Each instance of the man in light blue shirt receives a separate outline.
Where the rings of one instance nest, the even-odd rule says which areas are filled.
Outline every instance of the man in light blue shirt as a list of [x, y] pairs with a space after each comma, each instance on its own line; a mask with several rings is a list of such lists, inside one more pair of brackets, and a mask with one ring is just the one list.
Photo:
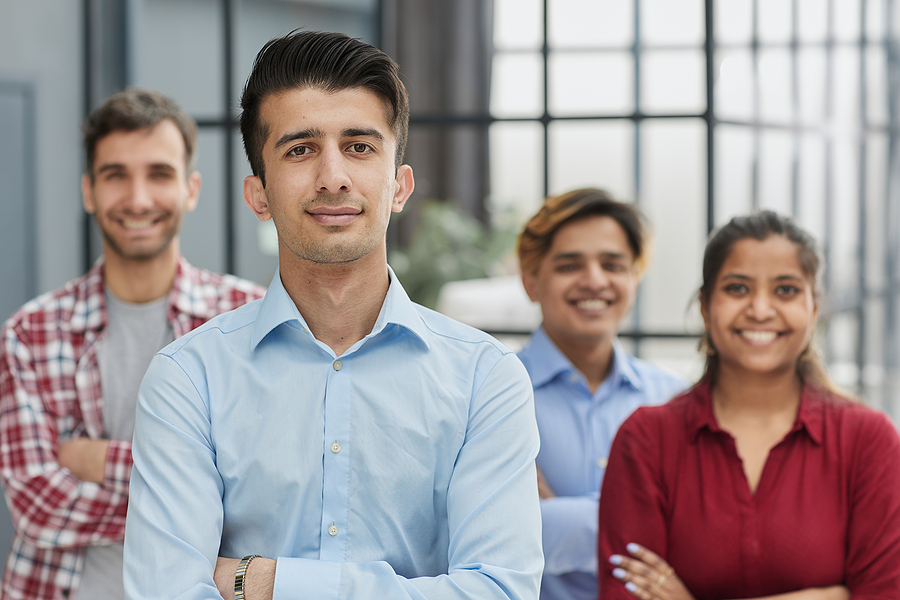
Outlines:
[[125, 542], [125, 597], [147, 599], [417, 598], [537, 599], [542, 563], [539, 508], [534, 460], [539, 446], [528, 374], [514, 354], [490, 337], [412, 303], [387, 265], [385, 234], [391, 212], [400, 212], [413, 189], [412, 170], [402, 163], [409, 107], [395, 64], [376, 48], [340, 34], [299, 31], [269, 42], [259, 54], [243, 94], [241, 127], [253, 174], [244, 181], [244, 200], [260, 220], [274, 219], [279, 241], [279, 268], [264, 299], [227, 314], [164, 349], [154, 359], [141, 386], [134, 443], [134, 466]]
[[537, 460], [543, 524], [543, 544], [546, 564], [541, 588], [541, 600], [595, 600], [597, 596], [597, 532], [599, 492], [609, 450], [618, 427], [640, 405], [662, 403], [685, 388], [687, 381], [624, 352], [615, 335], [633, 305], [639, 280], [648, 263], [648, 241], [641, 215], [633, 205], [617, 202], [601, 189], [583, 189], [549, 198], [524, 228], [518, 248], [523, 284], [531, 299], [541, 305], [543, 322], [519, 354], [534, 385], [536, 415], [542, 444]]

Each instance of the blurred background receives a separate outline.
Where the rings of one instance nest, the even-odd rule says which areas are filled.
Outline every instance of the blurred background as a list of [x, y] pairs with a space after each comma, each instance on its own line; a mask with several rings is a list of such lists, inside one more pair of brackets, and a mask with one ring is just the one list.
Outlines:
[[[175, 98], [200, 123], [199, 162], [204, 187], [198, 209], [185, 219], [181, 249], [192, 263], [269, 284], [276, 265], [276, 237], [270, 223], [260, 224], [242, 202], [241, 181], [249, 172], [237, 125], [239, 94], [256, 53], [266, 41], [300, 27], [344, 32], [379, 46], [399, 62], [412, 100], [410, 138], [406, 159], [417, 175], [415, 196], [389, 229], [389, 260], [414, 298], [491, 332], [515, 348], [540, 318], [519, 287], [513, 251], [516, 232], [547, 195], [587, 186], [606, 188], [621, 199], [636, 202], [655, 226], [655, 257], [621, 338], [630, 351], [695, 378], [701, 370], [695, 339], [701, 324], [694, 296], [699, 285], [702, 251], [709, 231], [737, 214], [765, 207], [793, 215], [820, 240], [826, 259], [819, 343], [834, 380], [870, 404], [900, 419], [900, 71], [898, 67], [900, 8], [895, 0], [0, 0], [0, 250], [3, 256], [0, 317], [4, 318], [27, 300], [85, 272], [101, 251], [100, 235], [82, 209], [78, 184], [84, 161], [79, 128], [83, 117], [109, 94], [132, 84], [155, 88]], [[5, 552], [9, 538], [0, 536], [0, 552]]]

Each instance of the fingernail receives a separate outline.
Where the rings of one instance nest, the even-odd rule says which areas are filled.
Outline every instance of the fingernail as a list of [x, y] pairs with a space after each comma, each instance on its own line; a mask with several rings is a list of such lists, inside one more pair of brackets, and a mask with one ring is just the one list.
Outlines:
[[609, 561], [612, 565], [619, 565], [623, 562], [623, 557], [619, 555], [614, 555], [610, 556]]
[[627, 582], [625, 585], [626, 590], [630, 592], [634, 592], [637, 590], [637, 586], [632, 582]]
[[629, 552], [633, 554], [636, 554], [639, 550], [640, 549], [637, 543], [628, 543], [626, 547]]
[[622, 579], [626, 576], [626, 572], [625, 570], [620, 568], [617, 568], [612, 571], [612, 575], [616, 578], [618, 579]]

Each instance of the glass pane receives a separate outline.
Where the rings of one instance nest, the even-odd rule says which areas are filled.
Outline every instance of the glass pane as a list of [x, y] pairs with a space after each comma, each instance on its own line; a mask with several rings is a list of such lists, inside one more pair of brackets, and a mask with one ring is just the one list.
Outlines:
[[823, 42], [827, 39], [828, 21], [828, 16], [827, 3], [822, 0], [796, 0], [798, 5], [798, 20], [797, 25], [798, 33], [798, 37], [801, 43], [816, 43]]
[[609, 114], [630, 114], [634, 109], [634, 66], [632, 53], [622, 52], [584, 53], [566, 53], [552, 53], [549, 65], [550, 73], [549, 110], [554, 116]]
[[716, 42], [720, 44], [749, 44], [752, 36], [753, 10], [752, 0], [716, 0], [714, 6], [715, 32]]
[[826, 111], [827, 86], [826, 77], [826, 57], [824, 49], [818, 46], [799, 50], [797, 56], [797, 76], [799, 103], [799, 118], [803, 123], [820, 125], [826, 120]]
[[834, 86], [832, 90], [832, 104], [834, 112], [833, 116], [834, 120], [840, 128], [847, 130], [857, 127], [860, 119], [859, 93], [860, 85], [860, 54], [857, 48], [840, 47], [834, 50]]
[[836, 41], [858, 42], [861, 34], [861, 0], [832, 0], [834, 7], [834, 33]]
[[599, 187], [607, 190], [620, 199], [627, 201], [634, 199], [634, 123], [629, 120], [605, 120], [601, 121], [559, 121], [551, 123], [549, 129], [550, 161], [550, 194], [556, 194], [583, 187]]
[[759, 190], [759, 207], [770, 209], [782, 214], [789, 215], [793, 214], [792, 203], [794, 152], [793, 135], [789, 132], [777, 130], [761, 130], [760, 135], [760, 144], [759, 161], [760, 167]]
[[793, 19], [792, 12], [792, 2], [785, 0], [758, 0], [758, 31], [759, 39], [762, 44], [773, 43], [786, 43], [790, 41], [792, 34]]
[[489, 202], [489, 208], [493, 213], [498, 214], [510, 210], [514, 211], [519, 222], [523, 222], [538, 210], [543, 198], [543, 128], [539, 123], [531, 122], [519, 123], [496, 123], [490, 126], [490, 170], [491, 192]]
[[685, 311], [699, 286], [703, 251], [705, 243], [707, 214], [706, 124], [700, 119], [647, 120], [641, 127], [641, 208], [653, 225], [655, 256], [642, 285], [642, 324], [645, 328], [682, 331], [685, 323]]
[[223, 49], [221, 31], [221, 2], [214, 0], [155, 0], [141, 4], [140, 18], [137, 22], [140, 29], [136, 42], [134, 82], [140, 85], [156, 89], [172, 97], [190, 114], [196, 117], [220, 118], [231, 99], [223, 99]]
[[[577, 47], [615, 47], [630, 46], [634, 40], [634, 9], [633, 0], [578, 1], [566, 0], [548, 0], [549, 45], [554, 48]], [[506, 0], [512, 3], [517, 0]]]
[[885, 329], [886, 317], [886, 307], [883, 297], [869, 299], [865, 304], [864, 364], [862, 376], [863, 384], [862, 396], [867, 405], [880, 410], [886, 410], [890, 408], [883, 393], [883, 387], [886, 383], [885, 358], [884, 350], [887, 333]]
[[855, 390], [858, 379], [858, 369], [856, 363], [856, 356], [858, 321], [854, 313], [846, 312], [833, 315], [829, 318], [828, 327], [827, 354], [829, 375], [837, 385], [849, 390]]
[[703, 113], [706, 107], [705, 80], [705, 56], [701, 51], [688, 50], [686, 51], [647, 51], [642, 55], [640, 108], [646, 113]]
[[841, 140], [833, 143], [832, 160], [830, 167], [832, 206], [834, 212], [832, 216], [833, 232], [829, 241], [832, 245], [830, 265], [832, 272], [832, 282], [835, 290], [856, 289], [859, 269], [857, 249], [858, 245], [859, 209], [858, 166], [859, 162], [858, 147], [852, 140]]
[[867, 214], [866, 229], [866, 274], [870, 286], [881, 288], [887, 284], [887, 266], [885, 262], [889, 249], [886, 242], [887, 229], [886, 225], [890, 217], [888, 213], [886, 184], [887, 176], [888, 146], [888, 136], [884, 134], [868, 134], [865, 147], [866, 153], [865, 159], [866, 209]]
[[715, 129], [715, 225], [720, 226], [736, 215], [748, 213], [752, 209], [754, 145], [753, 131], [750, 127], [721, 125]]
[[492, 67], [491, 112], [495, 117], [533, 117], [543, 114], [543, 75], [542, 56], [536, 52], [525, 54], [495, 54]]
[[753, 118], [754, 76], [752, 56], [750, 52], [742, 50], [717, 51], [716, 57], [718, 65], [718, 70], [715, 82], [715, 113], [717, 118], [748, 121]]
[[825, 238], [826, 206], [826, 186], [827, 172], [825, 160], [825, 142], [823, 136], [816, 134], [807, 134], [802, 137], [800, 142], [798, 186], [799, 216], [805, 228], [822, 244]]
[[880, 45], [870, 45], [866, 52], [866, 77], [865, 81], [866, 105], [866, 119], [869, 124], [886, 125], [889, 121], [889, 115], [887, 106], [888, 100], [888, 92], [887, 88], [888, 70], [886, 64], [884, 47]]
[[790, 51], [781, 49], [761, 50], [759, 57], [758, 71], [760, 86], [760, 117], [765, 122], [790, 122], [792, 118], [792, 72]]
[[227, 234], [224, 219], [228, 195], [225, 190], [223, 167], [225, 159], [223, 154], [224, 142], [224, 132], [218, 128], [204, 128], [199, 131], [197, 150], [197, 167], [203, 178], [201, 193], [196, 209], [185, 217], [180, 236], [181, 251], [192, 264], [218, 272], [225, 271], [225, 242]]
[[[698, 351], [696, 338], [689, 339], [646, 339], [641, 341], [639, 356], [644, 359], [656, 365], [673, 370], [683, 376], [690, 382], [698, 381], [703, 372], [705, 359]], [[696, 301], [690, 312], [692, 325], [679, 324], [675, 331], [693, 333], [700, 331], [702, 323]]]
[[703, 0], [642, 0], [640, 6], [641, 43], [648, 46], [661, 45], [702, 45], [705, 38], [705, 13]]
[[866, 12], [866, 34], [869, 42], [877, 42], [883, 40], [885, 36], [887, 27], [885, 21], [886, 17], [884, 9], [886, 3], [882, 0], [864, 0]]
[[494, 0], [494, 23], [493, 36], [495, 48], [502, 50], [523, 48], [528, 49], [538, 49], [542, 46], [543, 26], [543, 13], [542, 0]]

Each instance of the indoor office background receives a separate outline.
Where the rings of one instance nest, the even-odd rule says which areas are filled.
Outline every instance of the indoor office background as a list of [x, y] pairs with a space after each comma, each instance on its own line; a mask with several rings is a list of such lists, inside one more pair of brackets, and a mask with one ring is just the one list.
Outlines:
[[[417, 234], [426, 220], [419, 208], [438, 200], [496, 231], [515, 229], [536, 210], [545, 195], [585, 186], [605, 187], [621, 198], [637, 202], [655, 226], [655, 258], [622, 338], [637, 354], [696, 377], [701, 365], [695, 346], [700, 322], [694, 295], [699, 284], [702, 251], [708, 232], [734, 215], [763, 207], [794, 215], [823, 243], [825, 299], [819, 342], [834, 379], [866, 401], [900, 419], [900, 200], [898, 150], [900, 83], [897, 58], [900, 15], [894, 0], [0, 0], [0, 248], [5, 256], [0, 304], [3, 318], [28, 299], [84, 272], [100, 253], [100, 236], [82, 209], [78, 184], [83, 164], [79, 125], [84, 115], [110, 93], [132, 84], [156, 88], [176, 98], [200, 123], [199, 160], [204, 185], [198, 209], [184, 221], [182, 251], [194, 264], [268, 283], [276, 266], [274, 229], [257, 221], [241, 200], [241, 181], [249, 172], [236, 123], [239, 95], [255, 54], [267, 40], [298, 27], [342, 31], [378, 45], [400, 62], [411, 96], [411, 130], [407, 161], [415, 169], [417, 188], [409, 206], [388, 232], [392, 261], [416, 264], [420, 275], [454, 277], [446, 261], [472, 248], [422, 249]], [[517, 324], [483, 321], [477, 324], [502, 335], [523, 333], [533, 324], [534, 312]], [[484, 272], [509, 280], [514, 264], [508, 251]], [[486, 316], [505, 312], [501, 294], [481, 300]], [[407, 246], [418, 249], [415, 262], [401, 254]]]

